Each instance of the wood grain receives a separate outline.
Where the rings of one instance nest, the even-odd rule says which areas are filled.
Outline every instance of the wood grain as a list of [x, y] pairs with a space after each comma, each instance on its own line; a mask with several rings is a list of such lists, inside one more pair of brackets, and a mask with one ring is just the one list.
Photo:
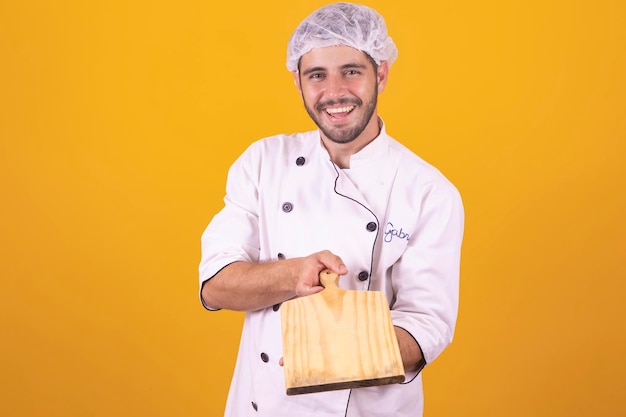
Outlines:
[[403, 382], [405, 378], [401, 357], [386, 298], [381, 291], [348, 291], [338, 287], [339, 276], [328, 269], [320, 272], [320, 279], [325, 289], [319, 293], [283, 303], [281, 310], [283, 345], [283, 360], [286, 386], [288, 395], [389, 384]]

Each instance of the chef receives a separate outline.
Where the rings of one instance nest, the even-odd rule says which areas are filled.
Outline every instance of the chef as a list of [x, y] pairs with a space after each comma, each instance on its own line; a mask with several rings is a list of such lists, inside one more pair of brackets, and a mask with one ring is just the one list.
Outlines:
[[[385, 89], [390, 68], [398, 53], [382, 18], [374, 9], [351, 3], [335, 3], [316, 10], [297, 27], [288, 43], [287, 62], [307, 112], [319, 128], [315, 131], [269, 137], [253, 143], [229, 169], [224, 208], [216, 214], [202, 235], [202, 256], [200, 267], [200, 300], [208, 310], [227, 309], [246, 312], [238, 356], [225, 413], [228, 417], [257, 416], [285, 417], [334, 416], [422, 416], [423, 406], [421, 370], [435, 359], [452, 340], [458, 307], [460, 253], [463, 231], [463, 207], [458, 191], [440, 172], [386, 133], [385, 125], [377, 110], [377, 96]], [[406, 374], [405, 383], [287, 396], [281, 360], [282, 352], [280, 309], [283, 301], [320, 292], [319, 272], [327, 268], [341, 275], [340, 286], [345, 289], [382, 291], [387, 298]]]

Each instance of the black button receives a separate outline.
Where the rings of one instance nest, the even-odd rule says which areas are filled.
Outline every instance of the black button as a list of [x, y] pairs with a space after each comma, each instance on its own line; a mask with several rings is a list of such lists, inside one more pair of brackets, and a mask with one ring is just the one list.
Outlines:
[[279, 260], [283, 260], [285, 259], [285, 255], [282, 253], [278, 253], [277, 257]]
[[274, 312], [278, 311], [281, 305], [280, 303], [273, 305], [273, 311], [276, 311]]
[[377, 224], [374, 222], [369, 222], [366, 227], [367, 230], [371, 232], [375, 231], [377, 228]]
[[296, 164], [297, 166], [301, 166], [304, 165], [305, 161], [305, 158], [301, 156], [296, 159]]
[[364, 281], [368, 279], [369, 277], [369, 276], [368, 272], [364, 271], [362, 271], [358, 274], [358, 278], [360, 281]]
[[257, 411], [258, 411], [258, 407], [256, 403], [253, 401], [252, 400], [251, 404], [254, 410]]
[[283, 212], [288, 213], [292, 211], [293, 207], [292, 203], [288, 202], [284, 202], [286, 203], [283, 203], [282, 208]]
[[261, 353], [261, 355], [260, 355], [263, 362], [267, 363], [269, 360], [269, 356], [265, 353]]

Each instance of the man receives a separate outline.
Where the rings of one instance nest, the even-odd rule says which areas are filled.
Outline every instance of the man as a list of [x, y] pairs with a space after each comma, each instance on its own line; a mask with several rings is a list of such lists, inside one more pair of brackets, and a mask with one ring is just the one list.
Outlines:
[[[201, 300], [206, 308], [246, 311], [240, 350], [226, 408], [226, 416], [397, 416], [420, 416], [423, 408], [421, 369], [437, 357], [452, 340], [457, 313], [460, 253], [463, 229], [463, 208], [458, 192], [441, 173], [386, 134], [385, 127], [377, 112], [377, 96], [386, 86], [389, 68], [398, 54], [382, 17], [368, 7], [346, 3], [337, 3], [318, 9], [300, 24], [289, 41], [287, 62], [307, 111], [320, 130], [292, 135], [278, 135], [253, 143], [229, 170], [225, 206], [213, 219], [202, 236], [202, 259], [200, 265]], [[292, 298], [310, 295], [322, 290], [318, 273], [327, 268], [341, 275], [340, 286], [351, 290], [375, 290], [384, 292], [388, 300], [406, 374], [406, 383], [292, 396], [286, 396], [283, 370], [280, 313], [281, 303]]]

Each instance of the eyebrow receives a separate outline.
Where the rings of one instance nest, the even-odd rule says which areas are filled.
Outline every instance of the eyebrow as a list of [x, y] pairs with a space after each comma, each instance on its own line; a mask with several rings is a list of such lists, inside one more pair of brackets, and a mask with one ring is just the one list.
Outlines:
[[[352, 69], [367, 69], [366, 65], [362, 64], [352, 63], [347, 63], [349, 64], [345, 64], [340, 67], [341, 70]], [[307, 69], [301, 74], [305, 76], [315, 72], [326, 71], [328, 70], [324, 67], [319, 66], [315, 66]]]

